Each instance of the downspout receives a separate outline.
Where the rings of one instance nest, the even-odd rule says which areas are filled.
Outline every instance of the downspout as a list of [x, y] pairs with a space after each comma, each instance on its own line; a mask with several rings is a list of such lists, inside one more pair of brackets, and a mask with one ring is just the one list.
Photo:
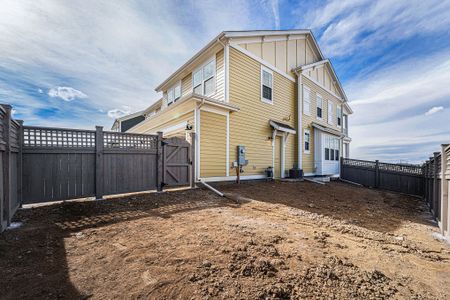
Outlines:
[[295, 71], [298, 81], [297, 79], [298, 84], [297, 89], [297, 118], [298, 122], [297, 127], [297, 145], [298, 143], [297, 151], [298, 165], [298, 169], [302, 170], [302, 149], [303, 151], [302, 142], [302, 134], [303, 136], [302, 124], [303, 94], [302, 73], [301, 69]]

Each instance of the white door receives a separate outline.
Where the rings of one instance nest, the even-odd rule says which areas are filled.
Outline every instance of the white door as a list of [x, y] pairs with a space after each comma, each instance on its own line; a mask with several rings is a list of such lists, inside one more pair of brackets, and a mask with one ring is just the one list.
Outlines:
[[339, 174], [339, 160], [341, 155], [340, 150], [340, 138], [327, 134], [323, 134], [322, 151], [323, 158], [321, 175], [334, 175]]

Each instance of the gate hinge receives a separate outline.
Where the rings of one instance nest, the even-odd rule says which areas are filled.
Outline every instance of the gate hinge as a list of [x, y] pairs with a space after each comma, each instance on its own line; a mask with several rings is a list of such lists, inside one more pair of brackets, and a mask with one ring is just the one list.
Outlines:
[[193, 165], [193, 161], [191, 160], [189, 160], [188, 164], [191, 165]]
[[163, 141], [161, 141], [161, 146], [164, 146], [168, 144], [167, 142]]
[[161, 184], [161, 188], [162, 188], [167, 185], [166, 183], [162, 182], [161, 182], [160, 186]]

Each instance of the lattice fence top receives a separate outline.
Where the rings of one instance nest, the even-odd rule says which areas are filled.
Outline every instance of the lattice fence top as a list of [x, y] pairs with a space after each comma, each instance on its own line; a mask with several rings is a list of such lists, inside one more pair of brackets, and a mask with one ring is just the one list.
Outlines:
[[156, 135], [132, 134], [128, 133], [110, 132], [104, 132], [104, 148], [123, 149], [127, 149], [150, 150], [157, 149], [158, 145], [157, 146], [158, 136]]
[[397, 164], [385, 163], [379, 163], [379, 169], [385, 171], [389, 171], [394, 172], [411, 174], [416, 175], [422, 175], [423, 171], [422, 166], [416, 165]]
[[343, 164], [345, 165], [357, 167], [367, 168], [371, 168], [375, 169], [376, 165], [376, 163], [372, 161], [368, 161], [353, 159], [344, 158], [343, 160]]
[[[423, 170], [422, 166], [416, 165], [396, 164], [388, 163], [384, 163], [380, 162], [378, 165], [380, 171], [388, 171], [393, 172], [410, 174], [417, 175], [423, 175]], [[369, 161], [345, 158], [343, 161], [343, 165], [349, 166], [365, 168], [374, 169], [375, 171], [376, 165], [376, 161]]]
[[59, 148], [95, 148], [95, 131], [68, 129], [51, 128], [33, 127], [24, 126], [23, 135], [23, 146], [26, 147]]

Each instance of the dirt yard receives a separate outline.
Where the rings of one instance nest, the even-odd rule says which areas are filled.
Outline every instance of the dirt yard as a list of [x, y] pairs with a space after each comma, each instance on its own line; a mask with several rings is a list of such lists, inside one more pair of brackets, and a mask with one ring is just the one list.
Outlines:
[[8, 230], [0, 236], [0, 299], [28, 298], [113, 299], [294, 299], [302, 298], [321, 299], [450, 299], [450, 246], [432, 236], [437, 229], [423, 203], [417, 198], [362, 188], [336, 182], [324, 186], [308, 182], [252, 182], [239, 185], [225, 184], [215, 186], [229, 194], [233, 200], [221, 198], [204, 189], [144, 195], [104, 201], [74, 202], [21, 210], [15, 218], [24, 224], [20, 228]]

